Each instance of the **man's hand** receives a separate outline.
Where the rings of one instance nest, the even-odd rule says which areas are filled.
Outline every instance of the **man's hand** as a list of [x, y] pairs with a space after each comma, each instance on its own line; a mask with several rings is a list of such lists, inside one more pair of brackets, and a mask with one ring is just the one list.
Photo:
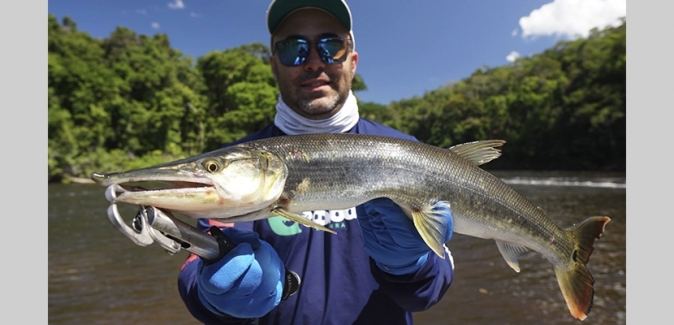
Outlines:
[[239, 318], [253, 318], [263, 316], [273, 309], [281, 301], [285, 272], [285, 268], [277, 253], [267, 242], [260, 240], [258, 234], [254, 232], [245, 232], [229, 227], [223, 229], [223, 233], [237, 246], [219, 260], [209, 265], [199, 260], [199, 275], [197, 279], [199, 291], [199, 298], [206, 308], [216, 314], [224, 314]]
[[[358, 217], [357, 218], [362, 230], [366, 250], [376, 263], [379, 268], [388, 273], [396, 275], [410, 274], [418, 271], [428, 258], [428, 254], [433, 254], [430, 249], [420, 236], [412, 221], [407, 217], [399, 206], [389, 199], [385, 198], [380, 198], [365, 203], [357, 208]], [[453, 221], [448, 206], [440, 205], [437, 209], [446, 221], [445, 243], [450, 239], [453, 231]]]

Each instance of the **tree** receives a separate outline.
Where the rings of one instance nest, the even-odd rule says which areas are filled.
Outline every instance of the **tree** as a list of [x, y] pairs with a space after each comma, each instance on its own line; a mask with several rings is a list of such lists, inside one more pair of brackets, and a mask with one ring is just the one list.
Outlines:
[[[119, 27], [105, 39], [95, 39], [77, 29], [77, 23], [65, 16], [60, 24], [53, 15], [48, 15], [48, 167], [50, 181], [62, 180], [70, 176], [86, 177], [93, 171], [111, 171], [142, 167], [212, 150], [261, 128], [273, 120], [278, 90], [269, 65], [270, 50], [263, 43], [253, 43], [222, 51], [213, 51], [194, 60], [171, 47], [168, 35], [139, 35], [127, 28]], [[502, 67], [477, 69], [471, 76], [417, 96], [383, 105], [359, 100], [360, 115], [416, 136], [420, 141], [443, 147], [481, 139], [505, 139], [502, 157], [489, 164], [489, 168], [546, 169], [611, 169], [624, 170], [626, 150], [626, 21], [621, 26], [592, 31], [589, 37], [572, 41], [563, 41], [543, 52]], [[361, 75], [355, 75], [352, 86], [354, 93], [367, 89]]]
[[266, 46], [260, 43], [253, 43], [242, 47], [221, 51], [213, 51], [198, 59], [197, 67], [203, 78], [205, 85], [204, 94], [210, 103], [207, 109], [207, 148], [216, 148], [252, 132], [269, 123], [273, 120], [275, 103], [278, 93], [273, 75], [267, 58], [269, 51]]

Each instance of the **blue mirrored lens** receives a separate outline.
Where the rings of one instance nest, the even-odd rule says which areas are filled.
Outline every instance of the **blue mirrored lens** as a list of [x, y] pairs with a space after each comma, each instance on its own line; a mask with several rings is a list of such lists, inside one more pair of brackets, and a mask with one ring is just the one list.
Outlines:
[[297, 66], [302, 64], [306, 59], [308, 55], [309, 51], [309, 45], [307, 41], [302, 39], [289, 39], [276, 43], [276, 50], [279, 56], [279, 59], [283, 65], [292, 66]]
[[[310, 44], [307, 40], [301, 39], [289, 39], [280, 41], [275, 44], [275, 50], [279, 57], [280, 62], [284, 65], [289, 66], [298, 66], [304, 63], [310, 51]], [[348, 52], [348, 43], [344, 40], [340, 38], [325, 38], [320, 40], [316, 46], [319, 55], [325, 64], [333, 64], [339, 62], [343, 62]]]
[[322, 39], [318, 44], [319, 53], [323, 61], [328, 64], [332, 64], [336, 62], [342, 62], [345, 57], [346, 57], [347, 49], [346, 43], [341, 39]]

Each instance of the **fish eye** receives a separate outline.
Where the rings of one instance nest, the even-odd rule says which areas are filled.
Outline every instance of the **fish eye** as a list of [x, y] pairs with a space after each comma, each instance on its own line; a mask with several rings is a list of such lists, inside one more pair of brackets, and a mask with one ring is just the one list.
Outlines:
[[217, 171], [220, 169], [220, 165], [219, 164], [216, 160], [212, 159], [206, 159], [202, 164], [202, 165], [207, 171], [212, 173]]

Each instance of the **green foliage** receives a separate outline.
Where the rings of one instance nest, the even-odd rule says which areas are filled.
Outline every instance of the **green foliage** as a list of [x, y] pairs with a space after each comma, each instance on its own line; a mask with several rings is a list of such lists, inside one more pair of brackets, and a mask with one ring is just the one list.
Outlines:
[[208, 118], [207, 129], [206, 148], [215, 149], [225, 143], [238, 139], [267, 125], [273, 120], [278, 90], [268, 60], [270, 54], [268, 48], [260, 43], [253, 43], [239, 48], [211, 52], [200, 58], [197, 63], [197, 68], [203, 77], [205, 85], [203, 92], [209, 103], [206, 114]]
[[485, 70], [478, 69], [468, 78], [427, 93], [422, 96], [389, 104], [391, 118], [388, 122], [428, 143], [446, 147], [454, 144], [482, 139], [495, 138], [507, 140], [503, 157], [489, 164], [488, 168], [594, 170], [600, 169], [625, 170], [626, 149], [626, 21], [621, 26], [592, 31], [588, 38], [561, 42], [551, 49], [528, 58], [521, 58], [510, 65]]
[[353, 79], [351, 88], [354, 93], [360, 91], [366, 90], [368, 88], [367, 87], [362, 77], [358, 74], [356, 74]]
[[375, 121], [382, 123], [390, 123], [393, 119], [393, 112], [390, 108], [385, 105], [380, 104], [372, 102], [360, 102], [359, 100], [358, 104], [359, 112], [361, 117], [366, 118], [370, 120]]
[[[138, 35], [128, 28], [118, 27], [106, 40], [94, 39], [77, 29], [76, 23], [66, 16], [60, 24], [53, 15], [48, 15], [48, 173], [50, 181], [65, 180], [69, 177], [87, 177], [92, 171], [103, 172], [138, 168], [204, 152], [240, 138], [273, 122], [278, 89], [269, 65], [270, 48], [260, 42], [222, 51], [214, 51], [194, 60], [171, 47], [167, 35]], [[544, 52], [502, 67], [476, 70], [470, 77], [415, 97], [384, 105], [359, 101], [360, 115], [415, 135], [421, 141], [444, 147], [477, 139], [499, 138], [507, 141], [502, 157], [489, 164], [489, 168], [594, 169], [624, 169], [626, 134], [626, 22], [622, 26], [593, 31], [588, 38], [561, 42]], [[356, 74], [351, 88], [355, 92], [367, 89], [362, 77]]]
[[196, 154], [213, 149], [264, 126], [273, 120], [274, 106], [278, 92], [269, 64], [270, 49], [260, 43], [254, 43], [230, 50], [212, 52], [194, 61], [171, 47], [168, 37], [164, 34], [151, 36], [137, 34], [128, 28], [118, 27], [107, 39], [97, 40], [77, 30], [76, 23], [66, 16], [60, 25], [52, 14], [48, 18], [49, 141], [48, 164], [50, 180], [60, 180], [67, 176], [86, 177], [92, 171], [111, 171], [154, 161], [158, 162]]

